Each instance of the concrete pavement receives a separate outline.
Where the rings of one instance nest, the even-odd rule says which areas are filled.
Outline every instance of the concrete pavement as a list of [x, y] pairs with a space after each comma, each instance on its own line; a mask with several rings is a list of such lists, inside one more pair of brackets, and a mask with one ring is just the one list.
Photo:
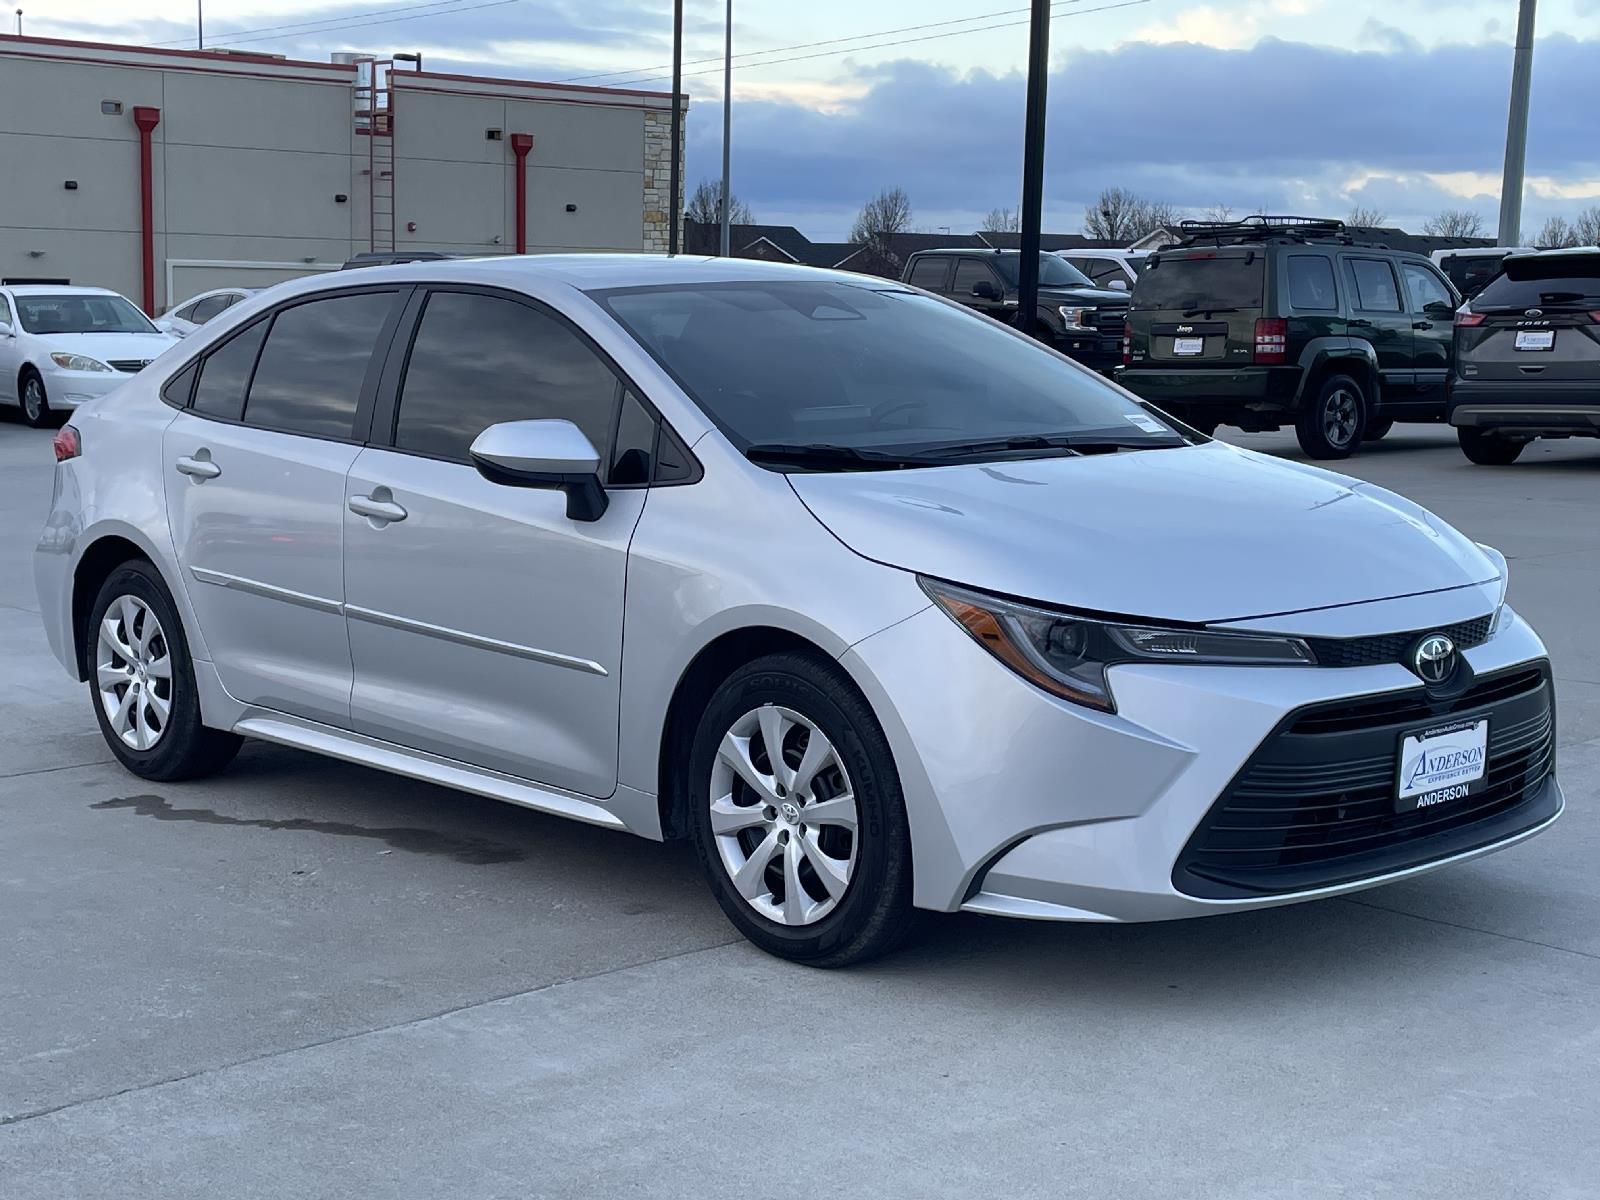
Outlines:
[[[85, 693], [47, 656], [27, 562], [49, 492], [49, 436], [0, 421], [0, 1198], [137, 1197], [794, 1197], [1590, 1197], [1600, 1176], [1600, 785], [1600, 647], [1600, 442], [1539, 443], [1508, 469], [1470, 467], [1445, 431], [1405, 426], [1341, 468], [1410, 495], [1512, 558], [1512, 601], [1550, 641], [1558, 677], [1566, 816], [1550, 833], [1503, 854], [1347, 900], [1163, 926], [1071, 927], [930, 916], [906, 953], [860, 970], [822, 974], [777, 963], [737, 940], [702, 884], [691, 853], [256, 743], [226, 773], [201, 783], [150, 786], [115, 767], [98, 736]], [[1288, 454], [1292, 438], [1238, 435], [1241, 443]]]

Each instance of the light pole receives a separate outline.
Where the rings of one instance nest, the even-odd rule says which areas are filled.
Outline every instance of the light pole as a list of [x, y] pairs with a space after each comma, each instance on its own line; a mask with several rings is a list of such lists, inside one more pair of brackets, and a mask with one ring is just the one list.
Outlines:
[[720, 253], [724, 258], [731, 255], [731, 196], [730, 173], [731, 107], [732, 0], [726, 0], [722, 165], [720, 204], [721, 210]]
[[1515, 245], [1521, 241], [1521, 216], [1534, 32], [1536, 0], [1520, 0], [1508, 118], [1505, 158], [1501, 195], [1498, 240], [1501, 245]]
[[204, 49], [203, 24], [203, 0], [197, 0], [197, 49]]
[[679, 200], [681, 174], [681, 103], [683, 0], [674, 1], [672, 98], [671, 99], [670, 163], [669, 230], [669, 256], [679, 253], [679, 233], [681, 216]]
[[1049, 53], [1050, 0], [1032, 0], [1026, 105], [1019, 272], [1018, 327], [1031, 334], [1036, 327], [1046, 121], [1046, 96]]

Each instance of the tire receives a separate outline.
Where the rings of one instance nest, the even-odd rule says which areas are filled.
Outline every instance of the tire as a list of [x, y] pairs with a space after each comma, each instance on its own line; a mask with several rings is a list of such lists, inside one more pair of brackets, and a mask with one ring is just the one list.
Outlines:
[[1381, 440], [1391, 432], [1395, 422], [1391, 419], [1381, 419], [1369, 424], [1361, 437], [1363, 442], [1376, 442]]
[[25, 423], [34, 428], [45, 428], [53, 423], [53, 415], [49, 404], [47, 392], [42, 378], [34, 368], [28, 367], [19, 375], [18, 398]]
[[1458, 427], [1458, 441], [1463, 454], [1473, 463], [1478, 465], [1499, 466], [1509, 465], [1516, 461], [1527, 444], [1526, 440], [1513, 439], [1494, 432], [1472, 427]]
[[[778, 957], [817, 967], [843, 967], [887, 953], [903, 940], [913, 919], [910, 839], [901, 788], [887, 740], [864, 698], [839, 668], [820, 657], [787, 652], [765, 657], [740, 668], [716, 691], [700, 719], [689, 757], [687, 787], [694, 841], [713, 894], [734, 926], [758, 947]], [[771, 730], [782, 747], [787, 785], [773, 768], [765, 747]], [[808, 822], [807, 812], [827, 813]], [[729, 738], [734, 754], [722, 753]]]
[[1297, 438], [1304, 453], [1312, 459], [1329, 460], [1348, 458], [1362, 439], [1365, 423], [1365, 397], [1358, 383], [1348, 375], [1330, 375], [1320, 383], [1314, 400], [1301, 411], [1296, 424]]
[[219, 771], [235, 756], [243, 740], [237, 735], [203, 726], [196, 682], [186, 638], [168, 589], [153, 565], [136, 559], [113, 569], [94, 601], [84, 635], [91, 699], [100, 729], [115, 757], [131, 772], [147, 780], [172, 781], [195, 778]]

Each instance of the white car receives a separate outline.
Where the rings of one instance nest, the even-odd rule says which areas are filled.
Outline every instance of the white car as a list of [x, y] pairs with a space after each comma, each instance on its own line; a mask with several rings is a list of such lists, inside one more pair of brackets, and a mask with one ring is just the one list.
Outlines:
[[1088, 277], [1097, 286], [1113, 290], [1130, 291], [1137, 280], [1139, 269], [1148, 252], [1114, 248], [1095, 248], [1055, 251], [1057, 255]]
[[[1505, 603], [1506, 559], [1381, 487], [1205, 439], [1020, 331], [897, 281], [750, 260], [598, 254], [415, 263], [284, 283], [239, 305], [56, 434], [53, 498], [34, 560], [42, 618], [53, 653], [86, 690], [111, 753], [135, 775], [162, 783], [217, 772], [253, 736], [647, 837], [693, 837], [714, 895], [736, 927], [774, 955], [837, 966], [888, 950], [916, 907], [1064, 921], [1138, 921], [1232, 912], [1350, 892], [1429, 871], [1531, 838], [1558, 817], [1552, 670], [1539, 636]], [[627, 882], [594, 878], [573, 886], [615, 895]]]
[[130, 300], [108, 289], [51, 285], [15, 285], [0, 288], [0, 402], [19, 405], [28, 424], [38, 427], [51, 423], [52, 415], [76, 408], [120, 385], [175, 343], [176, 338], [159, 330]]
[[259, 289], [235, 288], [218, 289], [200, 293], [157, 319], [154, 323], [158, 329], [180, 338], [186, 336], [237, 303], [255, 293]]

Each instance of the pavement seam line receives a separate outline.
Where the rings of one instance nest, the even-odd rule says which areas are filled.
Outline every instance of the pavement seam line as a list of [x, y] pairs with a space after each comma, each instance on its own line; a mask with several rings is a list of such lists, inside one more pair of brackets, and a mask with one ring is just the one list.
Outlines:
[[103, 759], [101, 760], [92, 760], [88, 762], [41, 768], [0, 775], [0, 780], [19, 779], [34, 775], [71, 770], [100, 765], [105, 765], [115, 763], [116, 759]]
[[1516, 935], [1504, 933], [1376, 904], [1370, 901], [1344, 897], [1346, 903], [1417, 920], [1438, 924], [1463, 931], [1474, 932], [1489, 936], [1577, 956], [1600, 962], [1600, 954], [1562, 946]]
[[79, 1107], [246, 1066], [291, 1054], [318, 1049], [370, 1036], [422, 1025], [500, 1002], [535, 995], [572, 984], [585, 982], [721, 949], [744, 942], [741, 936], [729, 940], [638, 962], [619, 965], [590, 973], [557, 979], [535, 987], [481, 999], [385, 1025], [273, 1050], [234, 1061], [207, 1067], [89, 1097], [16, 1114], [0, 1114], [0, 1129]]

